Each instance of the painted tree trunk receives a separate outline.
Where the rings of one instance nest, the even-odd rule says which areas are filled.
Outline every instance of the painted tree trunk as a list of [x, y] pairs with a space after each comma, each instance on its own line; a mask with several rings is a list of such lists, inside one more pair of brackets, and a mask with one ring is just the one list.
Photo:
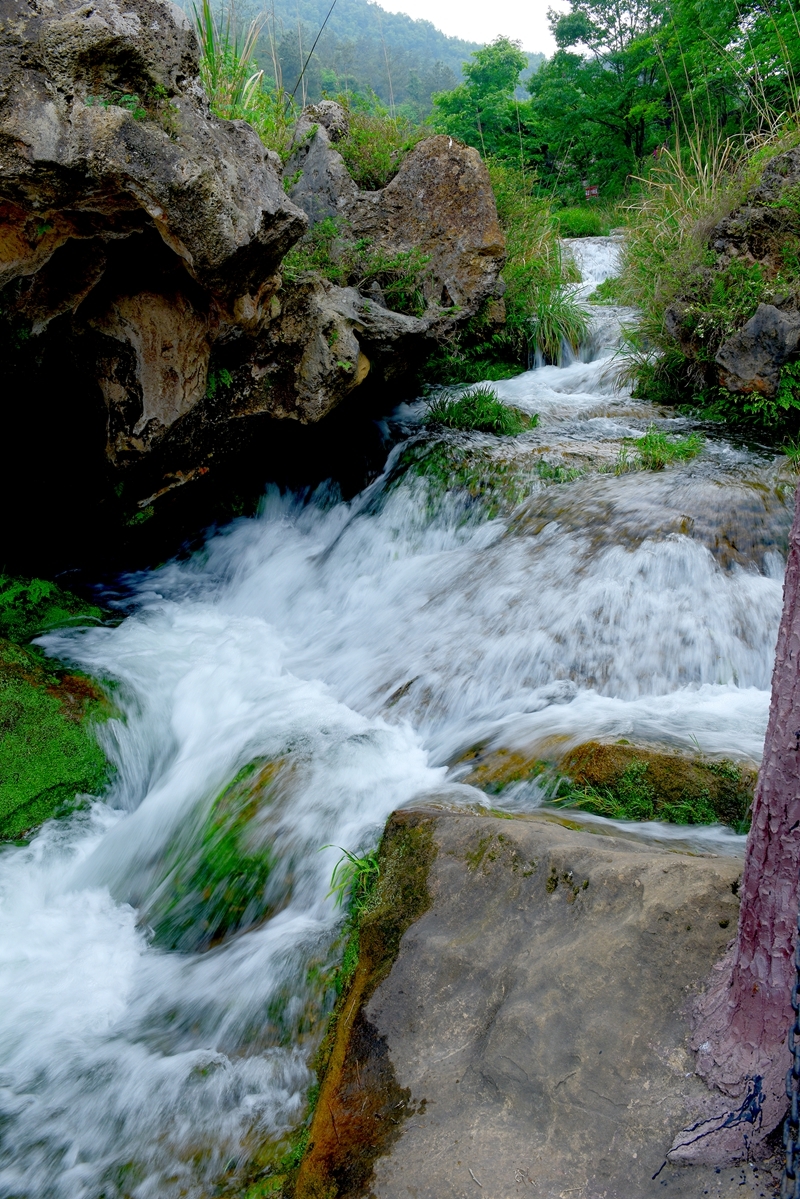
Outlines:
[[787, 1033], [793, 1015], [789, 998], [793, 983], [800, 858], [800, 491], [798, 487], [784, 586], [783, 612], [777, 641], [769, 721], [746, 850], [737, 938], [728, 955], [715, 967], [709, 986], [697, 1004], [692, 1045], [697, 1051], [696, 1070], [719, 1096], [710, 1118], [676, 1136], [670, 1158], [721, 1163], [744, 1156], [778, 1124], [786, 1111], [785, 1074], [789, 1064]]

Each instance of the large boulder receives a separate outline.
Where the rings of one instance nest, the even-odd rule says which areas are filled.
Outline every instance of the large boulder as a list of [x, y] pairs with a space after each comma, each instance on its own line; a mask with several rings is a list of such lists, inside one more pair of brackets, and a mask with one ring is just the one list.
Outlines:
[[774, 305], [761, 303], [748, 323], [721, 346], [714, 359], [721, 369], [720, 380], [729, 391], [744, 393], [760, 393], [768, 397], [776, 396], [779, 386], [782, 366], [797, 356], [800, 345], [800, 311], [782, 311]]
[[657, 1195], [725, 1197], [772, 1194], [776, 1174], [757, 1159], [737, 1169], [677, 1165], [668, 1159], [674, 1129], [735, 1116], [722, 1098], [712, 1099], [694, 1072], [686, 1008], [736, 929], [741, 860], [596, 833], [544, 815], [516, 819], [422, 809], [397, 813], [390, 819], [381, 851], [381, 879], [360, 926], [360, 960], [321, 1058], [327, 1065], [294, 1193], [296, 1199], [331, 1194], [347, 1199], [368, 1194], [379, 1199], [535, 1195], [548, 1199], [635, 1199]]

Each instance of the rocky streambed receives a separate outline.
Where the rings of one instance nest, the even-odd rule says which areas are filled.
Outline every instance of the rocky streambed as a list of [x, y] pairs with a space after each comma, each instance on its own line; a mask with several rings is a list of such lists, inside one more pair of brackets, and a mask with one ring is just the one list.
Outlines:
[[[688, 780], [668, 802], [744, 804], [763, 743], [794, 479], [784, 458], [632, 399], [616, 378], [611, 335], [575, 361], [496, 384], [500, 397], [540, 419], [513, 439], [427, 428], [422, 400], [385, 414], [394, 446], [382, 476], [349, 502], [325, 486], [309, 496], [268, 491], [258, 515], [218, 530], [197, 554], [127, 578], [105, 602], [118, 605], [122, 623], [47, 635], [45, 648], [111, 685], [115, 710], [98, 732], [116, 771], [106, 796], [0, 855], [4, 926], [0, 1005], [3, 1134], [2, 1194], [27, 1197], [314, 1194], [489, 1194], [596, 1195], [770, 1193], [764, 1163], [723, 1174], [669, 1164], [654, 1180], [676, 1131], [707, 1112], [693, 1070], [685, 1006], [734, 932], [743, 835], [728, 823], [665, 824], [656, 805], [644, 824], [604, 814], [551, 789], [552, 772], [572, 761], [573, 782], [606, 798], [630, 769], [653, 795], [659, 771]], [[343, 849], [357, 856], [374, 850], [390, 815], [374, 924], [346, 945], [329, 880]], [[650, 426], [669, 437], [703, 434], [691, 456], [643, 470], [636, 447]], [[594, 247], [594, 277], [614, 269], [614, 239]]]

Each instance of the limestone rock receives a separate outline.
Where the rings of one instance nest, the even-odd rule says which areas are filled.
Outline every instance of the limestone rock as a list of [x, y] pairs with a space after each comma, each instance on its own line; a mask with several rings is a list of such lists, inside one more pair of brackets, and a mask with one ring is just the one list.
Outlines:
[[[331, 102], [321, 102], [329, 106], [321, 115], [327, 118], [333, 135], [322, 120], [315, 120], [322, 105], [306, 109], [297, 125], [293, 136], [298, 146], [285, 165], [284, 177], [289, 186], [289, 195], [292, 201], [305, 211], [312, 226], [323, 219], [341, 215], [346, 204], [358, 194], [358, 190], [339, 152], [333, 148], [332, 142], [339, 139], [347, 128], [345, 111]], [[329, 110], [336, 109], [338, 114]]]
[[720, 382], [732, 392], [749, 393], [757, 392], [769, 397], [776, 395], [780, 381], [781, 366], [796, 356], [800, 347], [800, 311], [785, 312], [770, 304], [761, 303], [754, 315], [741, 330], [726, 341], [717, 352], [715, 361], [721, 369]]
[[5, 307], [42, 342], [53, 320], [69, 322], [70, 365], [82, 375], [87, 394], [98, 388], [108, 411], [107, 457], [118, 468], [145, 456], [206, 398], [209, 360], [213, 343], [262, 324], [281, 277], [275, 271], [287, 250], [306, 228], [306, 217], [285, 195], [275, 161], [248, 124], [212, 117], [200, 85], [197, 41], [181, 10], [163, 0], [132, 0], [121, 9], [116, 2], [1, 0], [0, 11], [0, 203], [0, 279]]
[[442, 135], [419, 142], [403, 161], [397, 175], [381, 191], [360, 193], [351, 203], [343, 205], [343, 213], [357, 237], [366, 237], [389, 252], [415, 249], [428, 257], [424, 294], [432, 316], [436, 309], [457, 309], [458, 320], [477, 311], [482, 302], [495, 294], [505, 255], [505, 240], [498, 218], [488, 172], [477, 151]]
[[758, 1162], [716, 1173], [712, 1166], [681, 1167], [665, 1161], [675, 1129], [710, 1115], [708, 1091], [693, 1072], [685, 1008], [737, 926], [739, 859], [662, 850], [640, 842], [576, 831], [541, 816], [504, 820], [458, 812], [398, 812], [389, 823], [428, 821], [437, 852], [428, 877], [431, 905], [404, 933], [394, 965], [355, 1018], [347, 1014], [345, 1040], [334, 1047], [295, 1195], [305, 1199], [335, 1182], [340, 1199], [367, 1194], [383, 1199], [409, 1194], [422, 1199], [458, 1199], [471, 1194], [497, 1199], [529, 1193], [547, 1199], [629, 1199], [660, 1195], [728, 1197], [769, 1193], [775, 1177]]

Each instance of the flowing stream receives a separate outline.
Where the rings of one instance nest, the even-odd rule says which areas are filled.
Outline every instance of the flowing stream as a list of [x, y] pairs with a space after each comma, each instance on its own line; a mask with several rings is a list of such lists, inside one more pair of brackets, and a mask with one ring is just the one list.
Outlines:
[[[282, 1134], [302, 1117], [326, 969], [335, 961], [339, 913], [326, 893], [340, 846], [355, 851], [373, 846], [390, 811], [415, 802], [478, 805], [490, 802], [451, 767], [470, 746], [534, 747], [618, 736], [758, 760], [763, 742], [794, 481], [781, 458], [709, 435], [699, 457], [658, 472], [613, 472], [624, 438], [639, 437], [652, 422], [669, 432], [687, 432], [690, 422], [631, 398], [617, 383], [613, 353], [624, 311], [598, 308], [584, 360], [529, 371], [496, 387], [503, 400], [539, 417], [539, 425], [512, 439], [424, 431], [422, 401], [402, 407], [386, 424], [395, 442], [384, 475], [349, 503], [325, 487], [309, 498], [268, 493], [256, 518], [234, 521], [191, 558], [127, 580], [128, 617], [116, 627], [64, 632], [44, 638], [48, 649], [111, 681], [119, 717], [100, 730], [118, 770], [107, 799], [0, 855], [0, 1195], [22, 1199], [109, 1199], [237, 1193], [256, 1146]], [[243, 783], [261, 800], [245, 808], [236, 846], [264, 868], [260, 896], [247, 895], [239, 935], [214, 940], [214, 923], [226, 898], [202, 866], [218, 798], [251, 762]], [[614, 239], [587, 239], [573, 248], [588, 290], [616, 270]], [[720, 828], [690, 831], [696, 845], [739, 853], [744, 840]], [[543, 796], [530, 784], [490, 800], [517, 812], [535, 809]], [[687, 838], [688, 831], [648, 825], [636, 835]], [[205, 914], [190, 908], [192, 885], [209, 901]]]

